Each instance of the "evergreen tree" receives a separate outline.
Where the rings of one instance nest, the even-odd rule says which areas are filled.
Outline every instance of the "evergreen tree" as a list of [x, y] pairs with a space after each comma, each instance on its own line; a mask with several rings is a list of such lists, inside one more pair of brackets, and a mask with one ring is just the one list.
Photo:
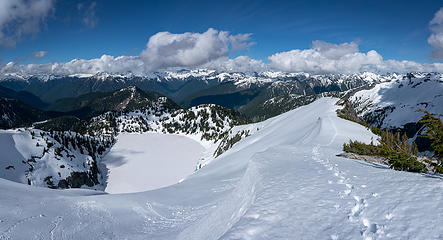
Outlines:
[[432, 144], [431, 145], [433, 149], [432, 151], [435, 155], [440, 161], [440, 164], [443, 164], [443, 123], [441, 119], [442, 114], [437, 117], [434, 116], [427, 111], [425, 110], [419, 110], [421, 111], [425, 114], [420, 121], [420, 123], [423, 123], [426, 127], [426, 137], [432, 140]]

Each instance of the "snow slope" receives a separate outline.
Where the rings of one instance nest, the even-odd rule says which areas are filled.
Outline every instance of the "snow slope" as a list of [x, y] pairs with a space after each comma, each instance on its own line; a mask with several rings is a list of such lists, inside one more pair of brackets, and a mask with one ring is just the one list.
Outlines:
[[[80, 187], [104, 190], [101, 183], [102, 177], [99, 172], [96, 176], [91, 175], [94, 163], [93, 155], [86, 149], [81, 150], [73, 147], [72, 142], [65, 144], [70, 147], [62, 146], [60, 136], [71, 137], [73, 140], [77, 134], [72, 132], [67, 132], [51, 135], [50, 133], [35, 129], [28, 129], [21, 128], [13, 130], [0, 130], [0, 178], [2, 178], [21, 183], [30, 184], [41, 187], [56, 187], [63, 180], [67, 181], [71, 179], [72, 174], [89, 174], [87, 180], [97, 180], [97, 182], [83, 182], [79, 179], [74, 187]], [[86, 136], [82, 136], [78, 139], [88, 140], [97, 149], [103, 146], [103, 152], [112, 144], [107, 137], [108, 147], [104, 148], [105, 138]], [[101, 158], [100, 153], [94, 157]], [[59, 141], [52, 137], [58, 136]]]
[[420, 119], [423, 114], [417, 110], [424, 109], [436, 115], [443, 114], [443, 75], [436, 73], [423, 74], [417, 73], [413, 74], [408, 74], [386, 82], [376, 84], [374, 88], [367, 90], [358, 91], [349, 99], [353, 104], [359, 116], [363, 117], [371, 123], [378, 125], [383, 128], [396, 127], [401, 127], [407, 123], [416, 122]]
[[[27, 179], [24, 173], [28, 170], [29, 166], [22, 162], [27, 160], [25, 156], [17, 149], [17, 145], [16, 140], [20, 143], [24, 144], [21, 140], [25, 139], [28, 135], [25, 133], [19, 133], [14, 130], [0, 130], [0, 138], [1, 158], [4, 159], [0, 164], [0, 177], [9, 180], [23, 183], [27, 183]], [[32, 145], [35, 146], [35, 143]]]
[[103, 158], [103, 160], [108, 170], [107, 185], [105, 191], [109, 193], [124, 193], [145, 191], [159, 188], [177, 183], [181, 180], [194, 172], [196, 164], [205, 149], [197, 142], [187, 137], [169, 134], [152, 133], [136, 134], [122, 133], [118, 135], [116, 144], [111, 149]]
[[336, 99], [324, 98], [305, 106], [260, 123], [260, 130], [241, 141], [205, 167], [195, 173], [179, 184], [151, 191], [137, 193], [108, 195], [88, 190], [55, 190], [32, 187], [0, 179], [0, 239], [209, 239], [442, 239], [443, 205], [443, 183], [441, 178], [405, 172], [394, 171], [382, 166], [336, 157], [337, 153], [341, 152], [343, 142], [353, 139], [368, 142], [374, 136], [360, 125], [336, 117]]

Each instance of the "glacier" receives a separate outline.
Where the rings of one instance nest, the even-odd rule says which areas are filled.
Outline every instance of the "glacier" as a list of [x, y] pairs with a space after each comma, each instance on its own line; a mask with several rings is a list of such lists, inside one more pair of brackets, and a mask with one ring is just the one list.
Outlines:
[[0, 239], [443, 239], [443, 201], [442, 196], [443, 182], [440, 176], [394, 171], [385, 166], [337, 157], [342, 150], [342, 144], [352, 139], [369, 143], [377, 137], [360, 125], [337, 117], [336, 111], [339, 107], [335, 98], [322, 98], [310, 104], [256, 124], [258, 130], [238, 143], [207, 165], [177, 184], [154, 190], [134, 193], [114, 194], [83, 189], [56, 190], [29, 186], [0, 178]]

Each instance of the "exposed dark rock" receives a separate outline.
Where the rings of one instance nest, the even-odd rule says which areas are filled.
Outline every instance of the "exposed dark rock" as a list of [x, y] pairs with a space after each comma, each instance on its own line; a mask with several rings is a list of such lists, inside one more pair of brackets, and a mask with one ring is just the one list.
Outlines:
[[58, 186], [58, 188], [63, 188], [61, 189], [70, 188], [79, 188], [84, 185], [91, 187], [95, 185], [98, 181], [96, 175], [95, 178], [92, 174], [84, 172], [72, 172], [70, 176], [65, 179], [59, 181]]

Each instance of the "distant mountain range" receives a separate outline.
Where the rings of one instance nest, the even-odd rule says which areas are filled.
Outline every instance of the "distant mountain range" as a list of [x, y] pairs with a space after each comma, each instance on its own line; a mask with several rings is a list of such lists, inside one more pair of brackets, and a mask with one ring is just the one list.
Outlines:
[[[186, 70], [171, 72], [159, 72], [144, 76], [138, 76], [131, 74], [114, 74], [100, 73], [93, 75], [82, 75], [54, 76], [50, 75], [38, 76], [4, 75], [0, 77], [0, 86], [6, 87], [16, 91], [24, 91], [34, 94], [45, 102], [52, 104], [58, 100], [65, 98], [73, 98], [82, 95], [97, 92], [108, 92], [131, 86], [135, 86], [145, 91], [153, 91], [168, 97], [179, 105], [185, 108], [202, 104], [216, 104], [237, 110], [254, 120], [259, 121], [276, 115], [299, 106], [298, 102], [305, 104], [311, 102], [321, 95], [342, 92], [369, 84], [385, 81], [396, 76], [392, 75], [383, 76], [371, 73], [366, 73], [346, 75], [311, 75], [304, 73], [285, 73], [279, 72], [241, 73], [218, 72], [204, 69], [190, 71]], [[41, 109], [55, 109], [42, 106]]]
[[[442, 74], [434, 73], [425, 73], [391, 74], [381, 75], [367, 72], [358, 74], [314, 75], [302, 73], [263, 72], [243, 73], [218, 72], [211, 70], [201, 69], [199, 70], [184, 70], [172, 72], [158, 72], [143, 76], [139, 76], [132, 74], [116, 74], [98, 73], [94, 75], [78, 75], [60, 76], [46, 75], [42, 76], [4, 75], [0, 76], [0, 97], [15, 99], [37, 109], [48, 111], [68, 112], [73, 111], [70, 115], [81, 117], [96, 115], [106, 109], [104, 105], [96, 100], [116, 90], [134, 86], [153, 96], [165, 96], [182, 108], [187, 108], [203, 104], [215, 104], [238, 111], [253, 121], [260, 121], [277, 115], [302, 105], [309, 103], [322, 96], [342, 96], [358, 89], [376, 87], [367, 91], [370, 96], [375, 97], [370, 93], [381, 89], [405, 87], [399, 92], [403, 92], [412, 87], [417, 88], [413, 94], [421, 89], [421, 81], [425, 81], [426, 88], [431, 84], [438, 84], [428, 96], [435, 96], [437, 100], [427, 100], [427, 102], [438, 101], [439, 84]], [[367, 107], [375, 101], [362, 94], [366, 92], [360, 92], [351, 99], [360, 115], [369, 122], [384, 127], [389, 125], [380, 125], [381, 118], [370, 119], [371, 112], [380, 112], [380, 109]], [[400, 82], [407, 79], [408, 83]], [[411, 84], [415, 81], [417, 85]]]

